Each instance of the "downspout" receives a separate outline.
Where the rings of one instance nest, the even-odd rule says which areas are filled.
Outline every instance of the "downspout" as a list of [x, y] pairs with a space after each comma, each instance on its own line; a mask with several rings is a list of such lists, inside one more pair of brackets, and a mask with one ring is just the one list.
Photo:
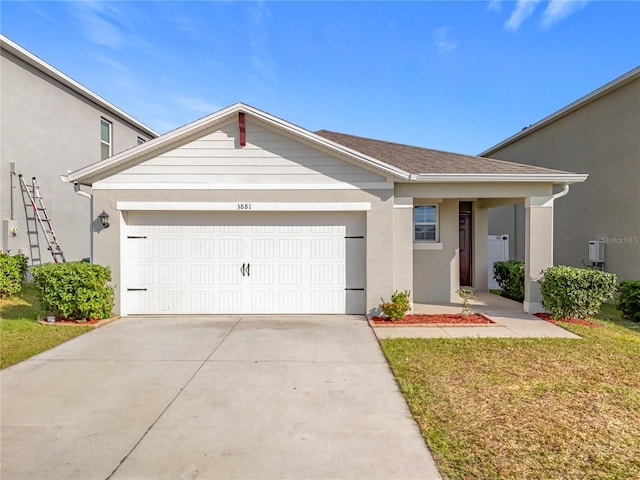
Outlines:
[[558, 198], [560, 198], [566, 195], [569, 191], [569, 184], [567, 183], [566, 182], [563, 186], [563, 190], [551, 196], [551, 199], [554, 200]]
[[82, 191], [78, 182], [74, 182], [74, 191], [79, 195], [86, 198], [90, 200], [89, 217], [89, 223], [90, 255], [89, 259], [90, 263], [93, 263], [93, 225], [92, 227], [93, 221], [93, 195], [89, 193]]

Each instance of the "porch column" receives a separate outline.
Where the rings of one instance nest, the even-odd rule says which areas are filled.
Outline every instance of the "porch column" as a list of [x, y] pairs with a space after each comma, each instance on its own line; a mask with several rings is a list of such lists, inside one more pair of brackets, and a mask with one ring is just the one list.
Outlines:
[[542, 277], [541, 271], [553, 265], [553, 196], [535, 196], [525, 199], [525, 295], [523, 307], [525, 312], [532, 313], [543, 311], [540, 287], [536, 281]]
[[413, 197], [394, 197], [393, 238], [393, 290], [403, 291], [407, 290], [411, 291], [411, 304], [413, 305], [415, 292], [413, 290]]

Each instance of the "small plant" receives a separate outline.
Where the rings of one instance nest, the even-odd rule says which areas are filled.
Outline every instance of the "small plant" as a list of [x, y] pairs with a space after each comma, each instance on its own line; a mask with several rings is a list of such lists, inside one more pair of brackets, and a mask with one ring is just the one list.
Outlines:
[[493, 269], [494, 277], [499, 286], [501, 296], [520, 302], [524, 301], [524, 289], [525, 263], [514, 260], [495, 262]]
[[383, 313], [389, 317], [390, 319], [395, 321], [403, 319], [407, 311], [409, 311], [411, 307], [409, 298], [411, 293], [408, 291], [401, 292], [395, 291], [391, 298], [391, 302], [386, 302], [381, 298], [382, 303], [380, 307]]
[[626, 318], [640, 322], [640, 280], [625, 280], [620, 283], [618, 288], [619, 296], [617, 302], [616, 307]]
[[22, 290], [23, 283], [27, 270], [27, 258], [24, 254], [11, 255], [4, 253], [0, 253], [0, 298], [10, 297], [19, 294]]
[[465, 318], [473, 313], [471, 306], [471, 300], [475, 299], [474, 291], [467, 289], [459, 289], [457, 292], [458, 294], [463, 300], [462, 312], [461, 313], [462, 317]]
[[35, 285], [38, 289], [43, 308], [48, 311], [65, 318], [81, 321], [93, 318], [107, 318], [112, 312], [114, 294], [113, 289], [109, 284], [111, 277], [111, 272], [107, 267], [82, 262], [45, 264], [32, 268]]
[[544, 277], [538, 281], [541, 286], [541, 292], [544, 307], [551, 312], [553, 319], [566, 318], [584, 318], [597, 314], [602, 304], [609, 299], [613, 298], [616, 290], [616, 275], [597, 270], [562, 266], [555, 266], [547, 269], [543, 272]]

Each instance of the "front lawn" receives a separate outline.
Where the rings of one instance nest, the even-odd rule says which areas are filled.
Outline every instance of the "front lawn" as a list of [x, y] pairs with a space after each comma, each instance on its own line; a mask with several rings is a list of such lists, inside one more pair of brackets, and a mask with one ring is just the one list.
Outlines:
[[42, 313], [34, 285], [27, 284], [20, 296], [7, 299], [0, 299], [0, 368], [5, 368], [51, 348], [69, 339], [91, 330], [90, 326], [51, 326], [39, 324], [36, 319]]
[[640, 478], [640, 324], [622, 320], [613, 307], [605, 305], [601, 314], [594, 318], [600, 328], [560, 324], [581, 336], [582, 340], [556, 339], [388, 339], [381, 342], [385, 354], [442, 474], [446, 479], [607, 479]]

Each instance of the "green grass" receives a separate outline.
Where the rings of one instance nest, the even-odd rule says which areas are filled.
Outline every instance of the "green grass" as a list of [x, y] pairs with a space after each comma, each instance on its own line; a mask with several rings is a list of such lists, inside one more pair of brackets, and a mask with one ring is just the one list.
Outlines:
[[75, 337], [92, 329], [88, 326], [51, 326], [39, 324], [36, 319], [42, 312], [34, 286], [27, 283], [21, 295], [7, 299], [0, 299], [0, 368], [4, 368], [19, 362], [51, 348], [71, 338]]
[[558, 339], [388, 339], [381, 342], [386, 356], [443, 476], [448, 479], [615, 479], [640, 478], [640, 324], [624, 321], [613, 307], [604, 304], [602, 313], [593, 319], [601, 326], [597, 328], [561, 324], [566, 328], [581, 336], [582, 340]]

